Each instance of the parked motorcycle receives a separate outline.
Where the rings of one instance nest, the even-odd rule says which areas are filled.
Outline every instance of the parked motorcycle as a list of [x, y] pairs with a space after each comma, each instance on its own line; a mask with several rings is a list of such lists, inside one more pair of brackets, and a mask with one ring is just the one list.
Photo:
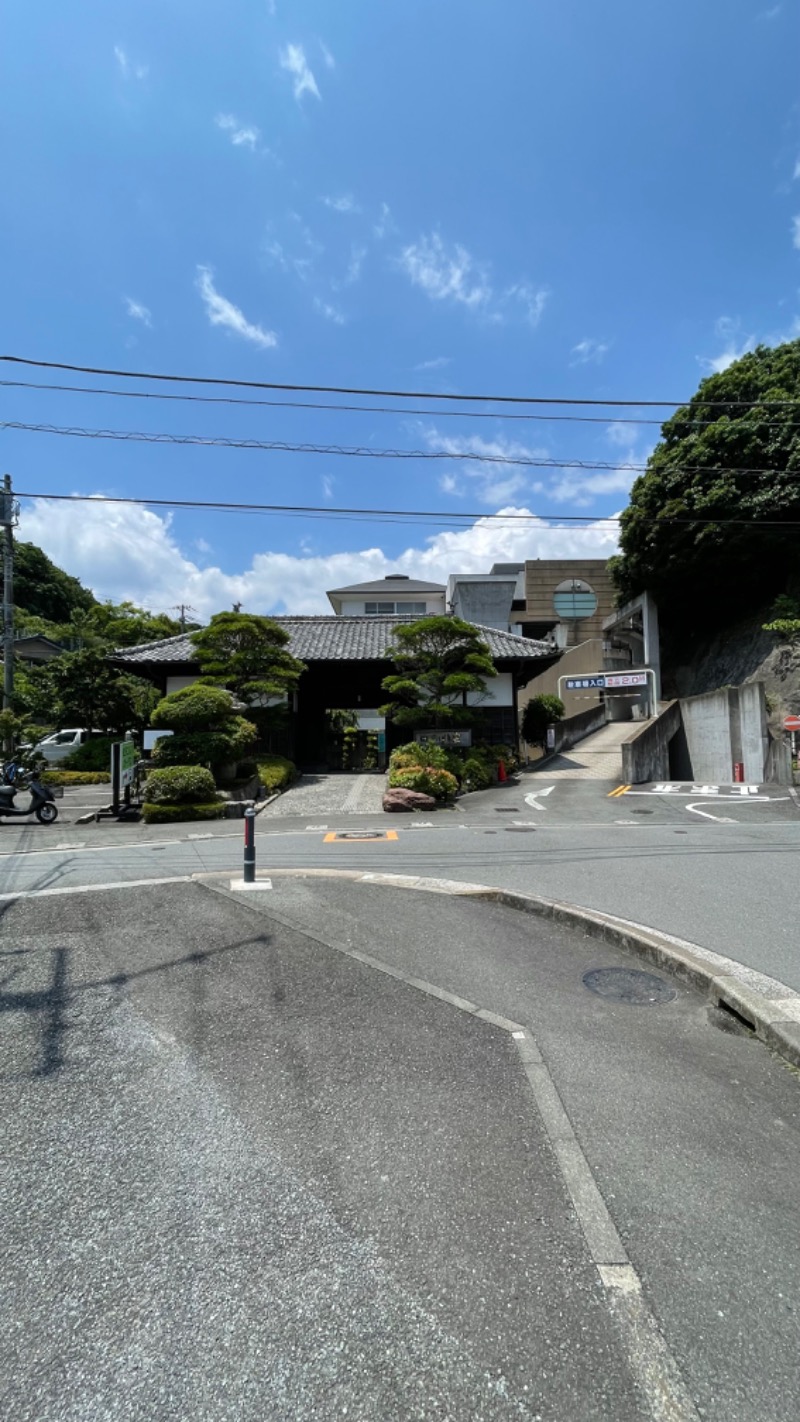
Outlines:
[[40, 824], [52, 824], [58, 819], [58, 809], [52, 789], [34, 777], [26, 788], [30, 791], [30, 803], [26, 808], [17, 807], [14, 803], [17, 793], [17, 786], [13, 784], [0, 784], [0, 818], [9, 817], [22, 817], [34, 814]]

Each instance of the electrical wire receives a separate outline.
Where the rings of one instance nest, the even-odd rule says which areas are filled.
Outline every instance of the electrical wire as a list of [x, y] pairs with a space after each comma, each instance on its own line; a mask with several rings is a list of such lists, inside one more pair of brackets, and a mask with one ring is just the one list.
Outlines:
[[[511, 526], [516, 523], [533, 523], [545, 528], [556, 528], [558, 524], [546, 524], [544, 515], [509, 513], [494, 515], [478, 512], [449, 513], [437, 511], [278, 505], [262, 503], [236, 503], [228, 501], [211, 501], [69, 494], [15, 490], [16, 497], [57, 501], [196, 509], [243, 513], [261, 513], [330, 518], [342, 516], [381, 520], [388, 516], [393, 520], [424, 520], [430, 523], [456, 523], [460, 526], [477, 521], [505, 523]], [[656, 525], [729, 525], [749, 527], [800, 527], [800, 520], [725, 519], [701, 517], [678, 518], [670, 516], [654, 518], [637, 518], [637, 522]], [[557, 515], [559, 523], [621, 524], [621, 515], [601, 516], [588, 515]]]
[[[34, 359], [8, 354], [0, 356], [0, 361], [46, 369], [51, 369], [128, 379], [169, 381], [179, 383], [224, 385], [233, 387], [275, 390], [290, 392], [321, 393], [397, 399], [450, 400], [464, 402], [573, 406], [658, 408], [662, 407], [681, 408], [687, 404], [687, 400], [607, 400], [554, 397], [450, 393], [344, 387], [325, 385], [255, 381], [217, 377], [200, 377], [152, 372], [132, 371]], [[708, 400], [707, 404], [714, 408], [752, 408], [753, 401], [724, 401]], [[797, 405], [800, 399], [790, 398], [785, 400], [758, 402], [763, 406]]]
[[[305, 401], [252, 399], [241, 397], [179, 394], [157, 391], [119, 390], [93, 386], [52, 384], [26, 381], [0, 380], [0, 388], [27, 389], [41, 391], [88, 394], [134, 399], [170, 401], [248, 407], [397, 415], [411, 415], [440, 418], [499, 420], [557, 423], [589, 423], [605, 425], [648, 426], [662, 426], [662, 419], [603, 416], [560, 415], [523, 412], [506, 412], [447, 410], [430, 410], [417, 407], [362, 405]], [[717, 420], [691, 420], [694, 429], [705, 428], [717, 424]], [[760, 429], [787, 429], [786, 421], [776, 425], [760, 423]], [[800, 428], [800, 421], [788, 428]]]
[[[446, 460], [494, 465], [507, 465], [533, 468], [641, 473], [647, 471], [648, 465], [629, 461], [573, 460], [480, 453], [471, 451], [383, 449], [360, 446], [327, 445], [188, 434], [181, 435], [165, 432], [102, 430], [13, 421], [0, 422], [0, 429], [53, 434], [59, 436], [132, 442], [257, 450], [263, 452], [296, 453], [355, 458], [440, 461]], [[671, 472], [749, 476], [777, 476], [784, 472], [775, 468], [676, 465], [670, 466]]]

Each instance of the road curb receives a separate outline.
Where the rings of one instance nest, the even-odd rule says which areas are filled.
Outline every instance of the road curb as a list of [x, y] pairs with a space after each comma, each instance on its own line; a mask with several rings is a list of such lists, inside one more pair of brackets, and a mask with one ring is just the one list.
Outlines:
[[[286, 877], [335, 878], [399, 888], [480, 899], [580, 929], [589, 935], [635, 955], [706, 996], [712, 1006], [722, 1009], [751, 1030], [759, 1040], [795, 1067], [800, 1067], [800, 995], [786, 985], [702, 947], [604, 913], [537, 896], [518, 893], [478, 883], [388, 873], [304, 868], [300, 869], [270, 869], [271, 879]], [[192, 875], [198, 881], [230, 878], [229, 872]]]

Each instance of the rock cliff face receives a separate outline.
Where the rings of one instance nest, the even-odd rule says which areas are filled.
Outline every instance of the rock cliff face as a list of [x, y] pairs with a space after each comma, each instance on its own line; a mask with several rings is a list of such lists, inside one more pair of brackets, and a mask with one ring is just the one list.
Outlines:
[[770, 608], [765, 608], [757, 615], [736, 624], [711, 638], [684, 649], [690, 653], [664, 664], [664, 697], [701, 694], [726, 686], [751, 681], [764, 681], [770, 709], [770, 724], [777, 725], [788, 712], [800, 713], [800, 645], [791, 646], [762, 630], [762, 624], [770, 618]]

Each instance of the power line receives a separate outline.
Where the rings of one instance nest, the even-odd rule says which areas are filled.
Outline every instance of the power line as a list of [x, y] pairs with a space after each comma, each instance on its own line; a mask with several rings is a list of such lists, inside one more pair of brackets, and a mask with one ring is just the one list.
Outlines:
[[[648, 426], [662, 426], [662, 419], [607, 416], [557, 415], [526, 412], [512, 412], [470, 411], [467, 416], [463, 410], [430, 410], [417, 407], [361, 405], [307, 401], [254, 399], [228, 396], [177, 394], [160, 391], [138, 391], [24, 381], [0, 380], [0, 388], [25, 389], [54, 392], [89, 394], [124, 398], [263, 408], [316, 410], [335, 412], [422, 416], [440, 418], [474, 419], [558, 423], [589, 423], [605, 425]], [[693, 428], [706, 428], [717, 423], [717, 420], [691, 420]], [[785, 420], [776, 425], [761, 425], [762, 429], [787, 429]], [[800, 428], [800, 422], [789, 427]]]
[[[496, 520], [509, 523], [534, 523], [545, 528], [558, 527], [544, 522], [546, 515], [505, 513], [493, 515], [482, 512], [441, 512], [437, 511], [278, 505], [262, 503], [236, 503], [228, 501], [210, 501], [86, 495], [28, 491], [17, 491], [17, 497], [65, 502], [106, 503], [175, 508], [185, 508], [242, 513], [260, 513], [331, 517], [346, 516], [381, 520], [385, 516], [400, 520], [426, 520], [430, 522], [455, 523]], [[764, 527], [800, 527], [800, 520], [723, 519], [702, 517], [670, 518], [637, 518], [637, 522], [658, 525], [697, 525]], [[621, 516], [586, 515], [558, 515], [559, 523], [620, 524]]]
[[[641, 473], [647, 471], [648, 465], [628, 461], [568, 460], [447, 450], [374, 449], [368, 446], [342, 446], [187, 434], [181, 435], [165, 432], [103, 430], [14, 421], [0, 422], [0, 429], [53, 434], [59, 436], [157, 444], [246, 449], [264, 452], [298, 453], [353, 458], [473, 462], [492, 465], [508, 465], [534, 468]], [[670, 465], [671, 472], [750, 476], [775, 476], [788, 472], [773, 468], [677, 465]]]
[[[608, 400], [555, 397], [448, 393], [377, 389], [293, 383], [254, 381], [217, 377], [204, 377], [92, 367], [68, 363], [39, 360], [12, 355], [0, 355], [0, 361], [46, 369], [52, 369], [129, 379], [166, 381], [179, 383], [223, 385], [232, 387], [264, 389], [292, 392], [321, 393], [386, 398], [436, 400], [451, 400], [463, 402], [573, 406], [658, 408], [663, 407], [679, 408], [687, 404], [687, 400]], [[705, 402], [715, 408], [752, 407], [753, 401], [711, 401]], [[800, 403], [796, 398], [784, 400], [757, 402], [766, 406], [780, 406]]]

